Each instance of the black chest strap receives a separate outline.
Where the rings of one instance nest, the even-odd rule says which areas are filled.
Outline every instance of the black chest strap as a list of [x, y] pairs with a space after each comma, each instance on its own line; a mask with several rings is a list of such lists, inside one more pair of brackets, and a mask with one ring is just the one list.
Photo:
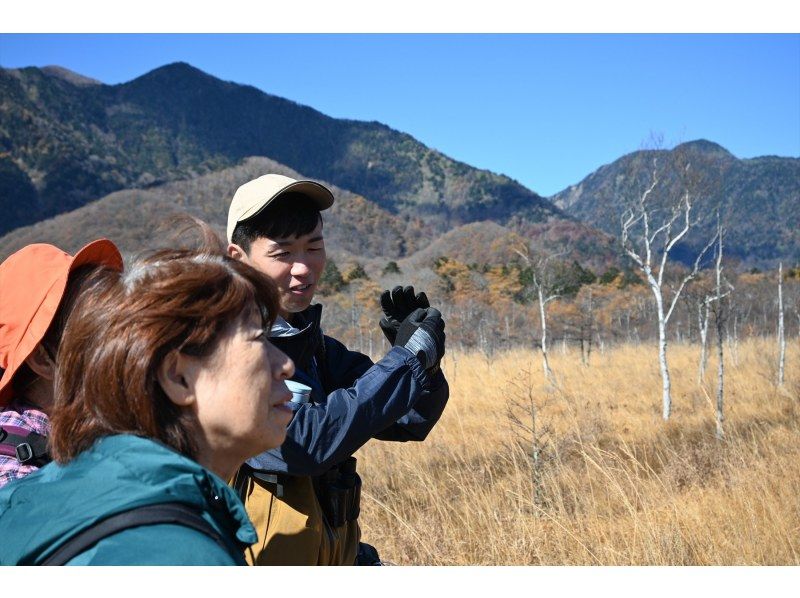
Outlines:
[[20, 463], [25, 464], [34, 465], [40, 467], [50, 462], [51, 460], [47, 443], [47, 437], [34, 432], [30, 432], [26, 435], [14, 433], [18, 428], [11, 426], [9, 427], [0, 427], [0, 454], [15, 457]]
[[69, 540], [44, 561], [41, 565], [64, 565], [72, 559], [90, 548], [102, 539], [124, 530], [141, 526], [159, 524], [178, 524], [203, 533], [210, 537], [229, 554], [230, 549], [216, 530], [202, 517], [197, 509], [182, 503], [164, 503], [135, 508], [109, 517], [103, 520]]

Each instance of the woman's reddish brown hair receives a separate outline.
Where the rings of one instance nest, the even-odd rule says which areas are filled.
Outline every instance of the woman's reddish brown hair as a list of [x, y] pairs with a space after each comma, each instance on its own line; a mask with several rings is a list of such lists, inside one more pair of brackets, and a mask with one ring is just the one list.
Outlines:
[[61, 344], [55, 382], [56, 401], [50, 438], [52, 457], [60, 463], [67, 462], [105, 435], [129, 433], [154, 439], [193, 459], [197, 453], [195, 420], [167, 397], [157, 381], [158, 365], [174, 349], [195, 356], [203, 356], [212, 352], [220, 332], [254, 305], [259, 308], [265, 328], [270, 326], [278, 312], [278, 291], [270, 279], [244, 263], [228, 257], [220, 240], [206, 224], [197, 222], [204, 239], [200, 249], [165, 249], [136, 261], [123, 274], [100, 268], [89, 280], [68, 321]]

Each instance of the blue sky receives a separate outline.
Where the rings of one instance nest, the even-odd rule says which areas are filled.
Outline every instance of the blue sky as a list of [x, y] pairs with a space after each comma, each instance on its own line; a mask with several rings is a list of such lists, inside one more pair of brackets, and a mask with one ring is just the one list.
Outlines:
[[548, 196], [576, 183], [602, 165], [643, 146], [653, 134], [663, 136], [666, 145], [702, 138], [717, 142], [742, 159], [763, 155], [800, 156], [800, 34], [369, 34], [54, 34], [0, 34], [0, 64], [4, 67], [60, 65], [108, 84], [125, 82], [163, 64], [182, 60], [222, 79], [250, 85], [315, 108], [332, 117], [381, 121], [456, 159], [512, 177], [538, 193]]

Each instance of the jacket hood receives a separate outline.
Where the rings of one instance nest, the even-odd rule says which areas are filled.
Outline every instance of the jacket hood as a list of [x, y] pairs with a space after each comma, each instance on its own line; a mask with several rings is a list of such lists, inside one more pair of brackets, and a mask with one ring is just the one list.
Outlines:
[[241, 502], [223, 480], [194, 461], [157, 442], [132, 435], [116, 435], [100, 439], [90, 448], [65, 465], [52, 463], [26, 477], [9, 484], [0, 491], [0, 564], [34, 564], [45, 558], [69, 539], [101, 520], [118, 513], [142, 506], [167, 502], [180, 502], [202, 510], [206, 519], [224, 536], [236, 539], [242, 548], [257, 541], [257, 536]]

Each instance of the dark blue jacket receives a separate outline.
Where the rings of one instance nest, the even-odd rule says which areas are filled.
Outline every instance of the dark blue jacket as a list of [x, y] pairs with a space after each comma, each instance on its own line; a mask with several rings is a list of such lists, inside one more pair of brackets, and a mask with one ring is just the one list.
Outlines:
[[429, 376], [415, 355], [403, 347], [393, 347], [384, 358], [374, 364], [366, 355], [348, 350], [341, 342], [322, 334], [319, 326], [322, 305], [316, 304], [296, 315], [293, 324], [302, 330], [296, 337], [275, 337], [270, 339], [295, 361], [296, 373], [293, 379], [312, 387], [311, 402], [302, 405], [292, 404], [295, 414], [288, 428], [286, 441], [279, 447], [248, 461], [249, 465], [259, 470], [299, 476], [319, 476], [342, 462], [372, 438], [397, 441], [423, 441], [441, 416], [449, 396], [449, 389], [442, 372]]

